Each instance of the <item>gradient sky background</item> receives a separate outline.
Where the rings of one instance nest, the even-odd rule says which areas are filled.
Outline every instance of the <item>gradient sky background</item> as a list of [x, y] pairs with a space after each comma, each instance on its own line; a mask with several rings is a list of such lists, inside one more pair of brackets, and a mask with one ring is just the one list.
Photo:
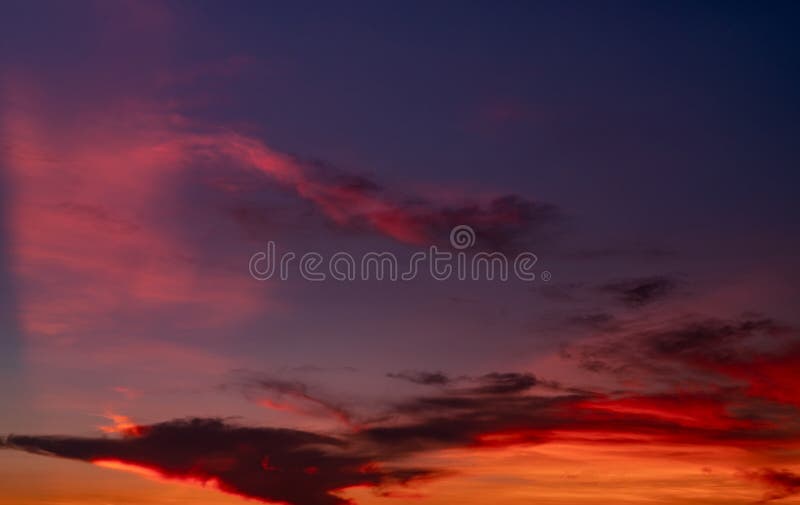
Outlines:
[[[0, 9], [0, 435], [0, 504], [237, 504], [249, 498], [297, 505], [462, 504], [693, 504], [800, 503], [800, 377], [798, 139], [800, 76], [797, 3], [669, 2], [338, 3], [206, 2], [36, 2], [5, 2]], [[346, 282], [256, 281], [248, 273], [248, 258], [272, 239], [280, 251], [391, 251], [404, 258], [433, 244], [447, 246], [449, 230], [460, 223], [477, 230], [476, 250], [534, 251], [551, 281]]]

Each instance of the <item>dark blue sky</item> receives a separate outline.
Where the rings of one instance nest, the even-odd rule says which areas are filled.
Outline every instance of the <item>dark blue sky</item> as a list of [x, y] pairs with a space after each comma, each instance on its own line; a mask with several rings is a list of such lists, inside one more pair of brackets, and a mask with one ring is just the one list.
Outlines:
[[646, 5], [638, 2], [600, 3], [491, 3], [388, 6], [366, 3], [323, 6], [256, 4], [254, 9], [228, 9], [212, 2], [191, 19], [190, 32], [179, 37], [179, 58], [210, 58], [232, 53], [250, 55], [263, 64], [226, 92], [230, 102], [197, 110], [198, 116], [223, 121], [256, 122], [270, 140], [283, 150], [399, 180], [424, 180], [446, 183], [454, 178], [482, 187], [521, 190], [597, 221], [592, 224], [606, 230], [630, 226], [634, 232], [674, 233], [693, 229], [708, 238], [709, 232], [784, 235], [797, 231], [798, 209], [793, 200], [797, 181], [798, 51], [797, 4], [775, 2], [768, 5], [688, 2]]

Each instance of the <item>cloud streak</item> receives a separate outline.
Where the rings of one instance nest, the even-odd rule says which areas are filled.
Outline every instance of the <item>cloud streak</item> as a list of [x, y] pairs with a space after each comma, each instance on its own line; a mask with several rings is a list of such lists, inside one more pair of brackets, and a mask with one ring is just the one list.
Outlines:
[[537, 202], [515, 194], [476, 198], [465, 195], [451, 202], [436, 203], [420, 194], [404, 194], [386, 189], [383, 185], [365, 176], [343, 172], [328, 166], [310, 163], [299, 158], [275, 151], [257, 139], [236, 133], [190, 134], [175, 140], [174, 144], [185, 152], [226, 158], [240, 165], [254, 169], [304, 199], [312, 202], [319, 211], [334, 224], [344, 228], [376, 233], [404, 243], [423, 244], [441, 241], [453, 226], [464, 223], [473, 226], [486, 246], [503, 250], [516, 247], [532, 238], [530, 234], [540, 232], [559, 218], [559, 210], [552, 204]]

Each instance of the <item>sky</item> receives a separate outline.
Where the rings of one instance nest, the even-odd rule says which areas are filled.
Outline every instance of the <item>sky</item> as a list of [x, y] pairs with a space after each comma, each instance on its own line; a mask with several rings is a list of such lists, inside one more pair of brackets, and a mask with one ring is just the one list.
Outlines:
[[[374, 2], [308, 3], [115, 0], [110, 2], [5, 2], [0, 25], [0, 505], [136, 505], [269, 503], [291, 505], [492, 504], [509, 505], [800, 503], [800, 267], [800, 206], [796, 205], [800, 71], [796, 2]], [[432, 251], [448, 256], [449, 275], [430, 271]], [[380, 255], [398, 262], [397, 279], [384, 266]], [[425, 257], [412, 272], [413, 256]]]

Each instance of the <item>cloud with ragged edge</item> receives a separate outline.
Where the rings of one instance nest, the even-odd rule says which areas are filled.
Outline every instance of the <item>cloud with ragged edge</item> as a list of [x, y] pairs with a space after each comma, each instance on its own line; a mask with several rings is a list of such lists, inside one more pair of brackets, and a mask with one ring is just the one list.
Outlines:
[[[2, 444], [6, 448], [89, 462], [113, 462], [149, 469], [166, 478], [212, 483], [221, 490], [249, 498], [300, 505], [339, 505], [349, 502], [339, 493], [355, 486], [379, 487], [381, 495], [392, 495], [391, 487], [443, 476], [438, 469], [414, 464], [416, 456], [447, 449], [484, 449], [563, 442], [588, 445], [602, 443], [632, 448], [647, 444], [734, 449], [762, 457], [780, 451], [800, 451], [800, 411], [791, 381], [774, 384], [782, 387], [781, 394], [764, 388], [763, 380], [790, 377], [763, 375], [763, 370], [782, 367], [787, 353], [796, 348], [796, 331], [768, 318], [727, 320], [700, 319], [671, 324], [616, 340], [583, 344], [565, 356], [581, 366], [612, 378], [635, 374], [664, 380], [647, 381], [648, 388], [558, 387], [527, 372], [496, 372], [452, 379], [442, 372], [406, 372], [389, 376], [436, 388], [434, 393], [383, 404], [378, 414], [353, 424], [354, 429], [340, 434], [233, 425], [218, 419], [177, 420], [132, 428], [126, 419], [121, 438], [96, 438], [8, 435]], [[245, 386], [290, 396], [336, 416], [335, 403], [312, 393], [304, 383], [262, 378]], [[764, 500], [777, 499], [797, 493], [796, 475], [788, 470], [765, 469], [741, 472], [740, 477], [768, 487]], [[732, 370], [746, 370], [745, 375], [736, 375]], [[605, 359], [603, 367], [590, 364]]]
[[[559, 211], [554, 205], [536, 201], [514, 194], [477, 198], [466, 195], [451, 202], [435, 203], [424, 196], [391, 191], [381, 184], [363, 175], [346, 173], [326, 165], [314, 164], [296, 157], [274, 151], [257, 139], [234, 133], [189, 135], [175, 140], [182, 151], [227, 159], [268, 177], [280, 186], [313, 203], [320, 213], [336, 225], [344, 228], [376, 233], [404, 243], [415, 244], [437, 243], [447, 237], [450, 229], [458, 224], [467, 224], [476, 229], [478, 239], [486, 246], [501, 250], [517, 248], [559, 218]], [[237, 207], [238, 218], [254, 219], [253, 212], [246, 207]], [[236, 192], [237, 186], [228, 186], [229, 191]]]
[[750, 395], [796, 405], [800, 396], [800, 381], [793, 371], [800, 362], [800, 339], [796, 329], [765, 317], [756, 316], [728, 319], [689, 317], [680, 320], [657, 323], [646, 329], [616, 328], [599, 338], [569, 346], [563, 351], [566, 357], [576, 359], [582, 368], [597, 373], [612, 374], [618, 377], [649, 377], [654, 384], [668, 385], [691, 384], [697, 387], [741, 386]]
[[346, 440], [298, 430], [234, 426], [217, 419], [186, 419], [139, 427], [138, 433], [115, 439], [103, 438], [7, 436], [2, 447], [94, 463], [115, 462], [151, 470], [166, 478], [196, 481], [214, 486], [222, 491], [263, 501], [302, 505], [342, 505], [349, 502], [334, 493], [356, 486], [379, 486], [391, 483], [407, 483], [416, 479], [430, 476], [431, 472], [411, 468], [389, 469], [376, 464], [367, 454], [354, 451]]
[[450, 377], [442, 372], [410, 371], [386, 374], [390, 378], [404, 380], [414, 384], [430, 386], [452, 386], [458, 383], [470, 382], [477, 385], [469, 387], [464, 391], [476, 394], [508, 394], [524, 392], [542, 383], [537, 377], [530, 373], [504, 372], [493, 372], [476, 377], [463, 376], [457, 377]]
[[402, 372], [392, 373], [387, 374], [387, 377], [404, 380], [419, 385], [433, 385], [442, 386], [450, 384], [453, 380], [452, 378], [440, 371], [433, 372], [419, 371], [406, 371]]
[[734, 397], [681, 394], [644, 396], [615, 399], [603, 394], [546, 396], [522, 394], [477, 395], [453, 393], [412, 399], [389, 407], [388, 418], [349, 435], [334, 436], [296, 430], [235, 426], [217, 419], [189, 419], [142, 426], [120, 438], [97, 438], [9, 435], [4, 440], [4, 448], [95, 463], [112, 462], [149, 469], [166, 478], [210, 483], [219, 490], [267, 502], [277, 501], [297, 505], [340, 505], [348, 502], [336, 493], [358, 486], [385, 488], [440, 476], [436, 469], [411, 466], [412, 457], [426, 452], [456, 448], [494, 448], [562, 441], [587, 443], [600, 442], [637, 446], [645, 442], [706, 446], [730, 446], [755, 451], [772, 447], [800, 447], [800, 429], [782, 428], [730, 412]]

